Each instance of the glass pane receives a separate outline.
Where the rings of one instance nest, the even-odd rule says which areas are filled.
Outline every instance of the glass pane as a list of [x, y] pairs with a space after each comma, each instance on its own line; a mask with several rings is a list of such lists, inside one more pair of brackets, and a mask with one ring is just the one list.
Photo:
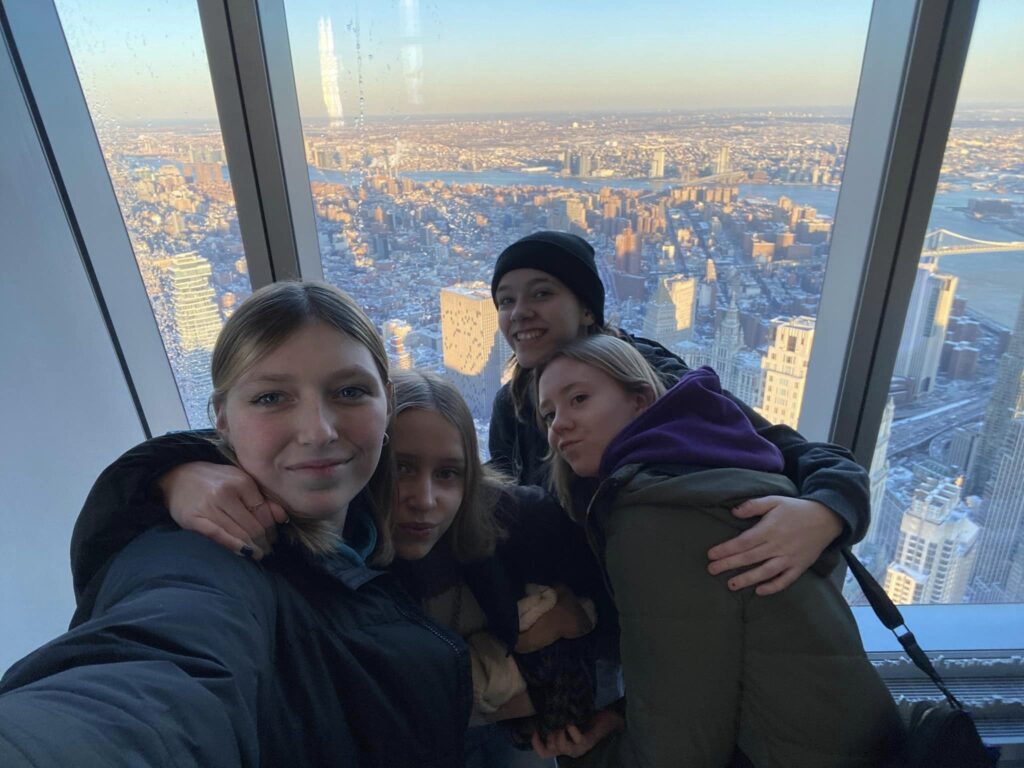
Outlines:
[[126, 0], [57, 0], [56, 5], [143, 278], [191, 426], [210, 427], [206, 409], [210, 392], [209, 357], [221, 325], [236, 304], [251, 292], [219, 125], [196, 3], [188, 0], [160, 0], [143, 4]]
[[728, 387], [773, 420], [796, 424], [848, 138], [871, 2], [706, 3], [679, 9], [661, 2], [564, 4], [463, 2], [375, 4], [285, 0], [289, 31], [325, 277], [353, 294], [386, 332], [396, 362], [444, 371], [459, 380], [478, 417], [486, 420], [508, 350], [497, 336], [488, 284], [495, 258], [506, 245], [538, 228], [576, 232], [593, 243], [609, 296], [605, 317], [629, 331], [660, 340], [693, 364], [714, 364]]
[[[871, 474], [873, 519], [869, 534], [857, 551], [897, 603], [1018, 602], [1024, 600], [1024, 291], [1024, 57], [1019, 42], [1024, 32], [1024, 5], [984, 2], [980, 6], [923, 250], [914, 284]], [[846, 584], [849, 598], [864, 601], [853, 583]]]

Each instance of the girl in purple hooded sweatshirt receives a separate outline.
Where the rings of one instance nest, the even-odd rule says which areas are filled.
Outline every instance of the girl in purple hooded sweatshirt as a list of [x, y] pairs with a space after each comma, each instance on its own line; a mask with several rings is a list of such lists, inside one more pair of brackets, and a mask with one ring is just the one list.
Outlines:
[[691, 371], [667, 392], [650, 366], [630, 344], [602, 334], [577, 341], [557, 352], [539, 371], [534, 394], [549, 442], [553, 487], [565, 507], [582, 524], [602, 564], [619, 613], [626, 702], [622, 729], [601, 741], [577, 731], [545, 745], [550, 753], [576, 757], [565, 764], [605, 766], [743, 766], [799, 768], [877, 768], [896, 758], [904, 735], [893, 701], [865, 655], [852, 614], [833, 582], [811, 568], [788, 589], [768, 597], [755, 597], [752, 589], [730, 590], [735, 571], [708, 578], [705, 552], [751, 524], [730, 514], [745, 499], [769, 495], [793, 495], [797, 491], [784, 474], [781, 452], [758, 434], [740, 408], [723, 394], [717, 377], [709, 367]]

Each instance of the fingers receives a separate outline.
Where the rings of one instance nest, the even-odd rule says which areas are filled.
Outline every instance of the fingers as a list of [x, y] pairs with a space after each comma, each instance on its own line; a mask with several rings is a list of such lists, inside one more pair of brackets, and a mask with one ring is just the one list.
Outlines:
[[[210, 539], [216, 543], [237, 554], [242, 554], [243, 548], [252, 546], [247, 541], [234, 536], [205, 518], [197, 518], [193, 523], [193, 530]], [[256, 553], [254, 549], [253, 554], [254, 560]]]
[[708, 551], [708, 557], [712, 562], [709, 566], [710, 573], [716, 574], [738, 567], [742, 567], [766, 559], [762, 552], [761, 560], [751, 559], [750, 553], [765, 545], [766, 533], [764, 529], [754, 526], [735, 537], [714, 547]]
[[767, 496], [748, 500], [732, 510], [732, 513], [736, 516], [744, 519], [763, 515], [767, 513], [785, 499], [785, 497], [773, 496]]
[[239, 528], [245, 532], [246, 537], [257, 547], [262, 550], [269, 549], [269, 544], [266, 539], [265, 530], [255, 515], [242, 502], [238, 497], [224, 499], [218, 506], [218, 510]]
[[759, 596], [767, 596], [775, 594], [783, 590], [792, 585], [802, 572], [801, 568], [789, 568], [773, 579], [757, 586], [755, 593]]
[[539, 733], [535, 731], [531, 738], [531, 745], [538, 756], [543, 759], [548, 759], [557, 757], [557, 753], [549, 749], [544, 741], [540, 737]]
[[728, 586], [730, 590], [736, 591], [765, 582], [774, 578], [786, 570], [786, 564], [782, 558], [773, 558], [754, 568], [748, 570], [729, 579]]

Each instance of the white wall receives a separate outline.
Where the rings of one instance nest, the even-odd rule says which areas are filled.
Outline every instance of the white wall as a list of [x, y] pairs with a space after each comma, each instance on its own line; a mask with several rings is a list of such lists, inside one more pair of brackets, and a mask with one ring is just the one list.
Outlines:
[[0, 670], [65, 629], [74, 606], [68, 555], [72, 526], [88, 490], [98, 473], [121, 452], [145, 437], [47, 164], [5, 43], [0, 36], [0, 208], [0, 392], [2, 399], [0, 462]]

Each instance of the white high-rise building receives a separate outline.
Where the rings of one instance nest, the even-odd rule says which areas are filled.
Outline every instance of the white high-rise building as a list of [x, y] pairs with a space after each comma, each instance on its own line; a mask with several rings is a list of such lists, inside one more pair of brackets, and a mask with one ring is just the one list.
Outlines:
[[696, 309], [697, 289], [697, 282], [695, 278], [688, 278], [681, 274], [659, 278], [656, 293], [647, 303], [645, 312], [644, 335], [669, 347], [692, 337]]
[[808, 365], [814, 338], [815, 319], [811, 317], [801, 316], [789, 320], [777, 319], [772, 322], [776, 325], [774, 342], [762, 358], [761, 365], [765, 375], [762, 404], [756, 410], [770, 422], [786, 424], [797, 430], [801, 410]]
[[331, 17], [321, 17], [318, 21], [320, 66], [322, 93], [327, 114], [332, 126], [343, 126], [344, 122], [339, 80], [340, 70], [340, 61], [335, 52]]
[[934, 386], [958, 281], [958, 277], [936, 273], [936, 263], [925, 263], [918, 268], [893, 374], [911, 381], [911, 392], [915, 395], [929, 393]]
[[881, 539], [886, 538], [883, 523], [883, 508], [886, 484], [889, 470], [888, 449], [894, 412], [894, 400], [890, 397], [887, 401], [883, 414], [869, 472], [871, 511], [871, 522], [865, 538], [866, 542], [878, 545], [885, 544]]
[[895, 560], [887, 569], [884, 588], [892, 600], [897, 604], [940, 603], [955, 603], [962, 602], [977, 553], [978, 526], [970, 520], [968, 507], [962, 503], [959, 481], [930, 477], [916, 489], [910, 507], [903, 515]]
[[409, 323], [395, 319], [384, 322], [383, 335], [386, 350], [392, 362], [398, 370], [409, 370], [414, 367], [411, 354], [407, 346], [407, 338], [413, 329]]
[[502, 382], [502, 374], [511, 351], [498, 327], [497, 314], [487, 283], [477, 282], [458, 284], [441, 290], [440, 297], [443, 360], [446, 370], [466, 400], [474, 417], [484, 419], [490, 415], [493, 400]]
[[695, 350], [684, 357], [692, 367], [706, 365], [712, 367], [719, 376], [722, 387], [753, 408], [757, 408], [762, 403], [764, 375], [759, 354], [746, 348], [737, 306], [734, 299], [719, 326], [712, 344]]
[[212, 350], [219, 334], [222, 322], [220, 313], [210, 281], [212, 270], [210, 263], [195, 252], [186, 252], [173, 257], [167, 271], [169, 295], [176, 338], [181, 350], [186, 353], [198, 350]]

